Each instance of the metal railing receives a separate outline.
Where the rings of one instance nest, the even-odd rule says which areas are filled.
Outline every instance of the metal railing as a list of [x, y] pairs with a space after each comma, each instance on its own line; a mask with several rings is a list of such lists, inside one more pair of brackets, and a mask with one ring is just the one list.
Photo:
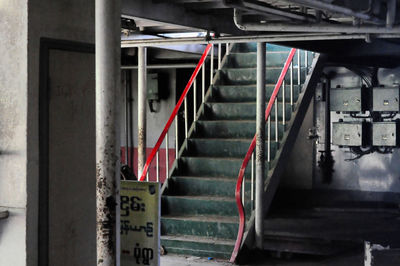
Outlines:
[[[184, 125], [185, 139], [188, 138], [189, 131], [188, 98], [187, 98], [190, 88], [193, 87], [193, 122], [196, 122], [199, 108], [197, 100], [197, 76], [201, 68], [201, 103], [204, 103], [207, 91], [206, 88], [212, 87], [214, 78], [214, 44], [208, 44], [200, 59], [185, 88], [171, 114], [165, 126], [149, 156], [147, 159], [141, 175], [139, 181], [149, 180], [149, 170], [153, 162], [154, 158], [156, 158], [155, 165], [156, 163], [156, 181], [160, 182], [160, 175], [159, 150], [164, 141], [165, 145], [165, 156], [166, 160], [165, 171], [166, 179], [169, 179], [169, 138], [168, 133], [173, 122], [175, 125], [175, 160], [177, 160], [179, 155], [179, 142], [178, 135], [179, 131], [177, 114], [183, 103], [184, 106]], [[205, 65], [207, 57], [210, 52], [210, 76], [209, 87], [206, 83], [206, 65]], [[218, 69], [222, 68], [222, 43], [218, 44]], [[229, 55], [229, 45], [227, 42], [225, 52]]]
[[[286, 75], [289, 69], [289, 82], [290, 90], [289, 101], [292, 112], [294, 108], [294, 64], [293, 60], [297, 50], [297, 81], [298, 89], [300, 89], [302, 79], [301, 68], [301, 50], [291, 49], [268, 103], [265, 113], [265, 119], [267, 128], [266, 137], [267, 144], [266, 155], [266, 159], [269, 164], [271, 161], [271, 141], [275, 141], [277, 146], [279, 142], [279, 128], [280, 124], [284, 131], [286, 124], [286, 98], [285, 91], [287, 84], [285, 84]], [[241, 246], [243, 238], [245, 226], [245, 208], [244, 210], [246, 196], [245, 195], [245, 172], [248, 164], [251, 160], [250, 183], [251, 184], [250, 195], [251, 206], [252, 212], [255, 208], [255, 157], [256, 135], [255, 135], [245, 156], [239, 171], [235, 192], [235, 197], [239, 215], [239, 226], [237, 238], [233, 252], [230, 260], [232, 263], [235, 261]], [[279, 119], [278, 110], [278, 94], [281, 88], [281, 97], [282, 101], [281, 120]], [[305, 74], [307, 77], [308, 71], [308, 52], [304, 51]], [[274, 137], [272, 140], [271, 129], [271, 124], [274, 123]], [[271, 121], [271, 114], [274, 113], [274, 122]]]

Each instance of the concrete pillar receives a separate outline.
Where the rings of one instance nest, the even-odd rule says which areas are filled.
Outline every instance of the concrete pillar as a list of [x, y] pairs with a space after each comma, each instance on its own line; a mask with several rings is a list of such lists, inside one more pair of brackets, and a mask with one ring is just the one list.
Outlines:
[[118, 194], [120, 175], [119, 151], [120, 147], [119, 135], [120, 119], [119, 121], [120, 85], [120, 4], [120, 0], [108, 1], [110, 0], [96, 0], [95, 5], [95, 9], [96, 21], [95, 25], [96, 39], [96, 196], [97, 218], [97, 265], [112, 266], [116, 265], [119, 257], [119, 223], [119, 198]]
[[264, 220], [263, 203], [264, 183], [265, 167], [265, 105], [265, 78], [266, 56], [266, 43], [262, 42], [257, 43], [257, 85], [256, 120], [256, 166], [255, 199], [255, 230], [256, 248], [263, 249], [263, 224]]

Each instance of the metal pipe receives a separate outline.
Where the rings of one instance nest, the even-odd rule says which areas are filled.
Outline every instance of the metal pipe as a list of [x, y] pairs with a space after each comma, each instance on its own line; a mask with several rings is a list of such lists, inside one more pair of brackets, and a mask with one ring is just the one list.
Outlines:
[[251, 208], [254, 209], [254, 150], [251, 156]]
[[202, 66], [202, 103], [204, 103], [205, 93], [205, 62]]
[[143, 169], [146, 162], [146, 105], [147, 83], [147, 71], [146, 67], [147, 61], [147, 48], [143, 47], [138, 47], [138, 67], [139, 65], [138, 74], [138, 176], [141, 177]]
[[125, 143], [126, 141], [125, 148], [125, 164], [128, 165], [129, 147], [129, 91], [128, 80], [129, 70], [125, 70], [127, 71], [124, 71], [125, 77]]
[[166, 179], [170, 178], [169, 177], [169, 147], [168, 132], [167, 132], [165, 137], [166, 143]]
[[[226, 44], [226, 55], [230, 54], [229, 45], [236, 43], [261, 42], [266, 42], [270, 43], [281, 42], [307, 41], [328, 40], [342, 40], [365, 39], [365, 33], [361, 30], [357, 30], [360, 32], [353, 32], [353, 34], [342, 34], [344, 26], [345, 32], [348, 27], [354, 28], [353, 27], [344, 25], [328, 30], [331, 32], [322, 32], [312, 29], [313, 33], [308, 33], [309, 25], [298, 25], [294, 28], [286, 28], [289, 26], [285, 24], [280, 24], [279, 29], [284, 26], [284, 31], [290, 31], [299, 32], [294, 34], [288, 33], [281, 34], [238, 36], [220, 37], [217, 39], [206, 40], [198, 37], [194, 38], [173, 38], [163, 39], [159, 38], [151, 39], [127, 40], [122, 40], [121, 48], [146, 47], [152, 47], [164, 45], [197, 44], [206, 44], [211, 43], [216, 44], [221, 43]], [[400, 26], [388, 33], [380, 32], [382, 28], [377, 27], [373, 29], [376, 31], [375, 38], [399, 38], [400, 36], [399, 32]], [[310, 24], [312, 28], [320, 28], [322, 25], [314, 24]], [[277, 24], [268, 23], [273, 28], [277, 29]], [[243, 30], [247, 30], [247, 24], [243, 26]], [[359, 27], [355, 29], [363, 29], [363, 27]], [[265, 31], [269, 29], [264, 29], [261, 31]]]
[[268, 127], [267, 138], [267, 162], [270, 162], [271, 160], [271, 115], [269, 115], [268, 118], [267, 129]]
[[96, 88], [95, 93], [96, 99], [95, 103], [96, 107], [96, 213], [96, 248], [97, 252], [96, 265], [101, 266], [113, 266], [119, 264], [120, 245], [119, 247], [120, 223], [119, 201], [120, 167], [120, 116], [121, 93], [120, 88], [121, 84], [120, 73], [120, 1], [96, 0], [95, 5], [95, 33]]
[[264, 236], [263, 227], [264, 218], [263, 205], [264, 181], [265, 169], [265, 98], [265, 79], [266, 57], [266, 43], [261, 42], [257, 44], [257, 90], [256, 123], [256, 173], [255, 196], [255, 231], [256, 247], [262, 250], [263, 248], [263, 234]]
[[299, 86], [301, 83], [301, 58], [300, 51], [298, 48], [297, 52], [298, 66], [298, 82], [297, 82]]
[[[286, 89], [285, 84], [285, 80], [283, 80], [282, 85], [282, 107], [283, 105], [282, 112], [282, 123], [284, 127], [285, 124], [285, 103], [286, 105], [285, 92]], [[278, 117], [277, 118], [278, 120]]]
[[279, 135], [278, 125], [279, 127], [278, 122], [278, 99], [277, 97], [274, 104], [275, 114], [275, 140], [277, 144], [279, 140], [279, 138], [278, 133]]
[[305, 80], [308, 74], [308, 51], [306, 50], [304, 51], [305, 55]]
[[194, 116], [193, 120], [194, 122], [196, 121], [197, 107], [197, 89], [196, 78], [193, 83], [193, 116]]
[[293, 93], [294, 79], [293, 81], [294, 77], [294, 71], [293, 60], [290, 65], [290, 105], [293, 106]]
[[213, 85], [214, 69], [214, 44], [211, 49], [210, 65], [210, 83], [211, 87]]
[[179, 148], [178, 130], [178, 114], [175, 118], [175, 150], [176, 148], [175, 153], [175, 159], [177, 159], [178, 158]]
[[[146, 68], [149, 69], [169, 69], [186, 68], [195, 68], [196, 66], [195, 64], [191, 64], [187, 63], [189, 64], [163, 64], [147, 65]], [[125, 65], [121, 66], [121, 69], [138, 69], [138, 66], [134, 65]]]
[[187, 102], [187, 98], [185, 98], [184, 101], [184, 115], [185, 131], [185, 139], [189, 138], [188, 137], [188, 117]]
[[290, 2], [305, 6], [310, 8], [327, 11], [344, 15], [364, 20], [379, 24], [379, 23], [383, 22], [381, 20], [368, 14], [363, 13], [354, 11], [352, 9], [336, 5], [331, 4], [323, 1], [317, 0], [289, 0]]
[[157, 151], [156, 156], [156, 181], [159, 182], [159, 151]]
[[222, 46], [220, 42], [218, 45], [218, 70], [222, 69], [221, 68], [221, 46]]

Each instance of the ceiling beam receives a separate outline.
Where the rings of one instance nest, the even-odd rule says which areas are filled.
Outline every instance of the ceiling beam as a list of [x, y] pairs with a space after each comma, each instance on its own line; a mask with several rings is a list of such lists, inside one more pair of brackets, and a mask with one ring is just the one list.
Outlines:
[[122, 0], [122, 15], [129, 17], [136, 17], [171, 24], [197, 29], [213, 31], [219, 33], [223, 33], [237, 35], [243, 35], [244, 33], [237, 28], [234, 24], [232, 16], [223, 15], [219, 16], [195, 13], [194, 11], [185, 9], [183, 5], [181, 5], [170, 3], [155, 3], [149, 0]]

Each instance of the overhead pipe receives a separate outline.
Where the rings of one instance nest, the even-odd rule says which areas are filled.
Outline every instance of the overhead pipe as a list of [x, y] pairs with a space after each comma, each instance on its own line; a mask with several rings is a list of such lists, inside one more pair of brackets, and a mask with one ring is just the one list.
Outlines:
[[320, 24], [321, 23], [315, 24], [310, 23], [306, 24], [296, 24], [274, 23], [268, 23], [264, 24], [258, 23], [242, 23], [242, 16], [239, 11], [235, 9], [234, 12], [234, 22], [236, 26], [240, 29], [244, 31], [258, 31], [289, 32], [302, 32], [325, 33], [336, 33], [359, 34], [400, 34], [400, 27], [398, 26], [390, 28], [375, 26], [351, 26], [340, 24], [338, 25]]
[[291, 19], [302, 21], [315, 21], [315, 18], [311, 16], [304, 15], [286, 11], [281, 9], [264, 5], [262, 3], [258, 2], [251, 1], [233, 0], [224, 0], [224, 4], [229, 7], [235, 8], [260, 14], [270, 14], [286, 18]]
[[95, 98], [96, 122], [96, 189], [96, 209], [96, 266], [113, 266], [118, 265], [120, 252], [119, 243], [120, 228], [119, 219], [120, 214], [119, 208], [120, 158], [120, 130], [120, 123], [119, 110], [121, 98], [120, 85], [121, 87], [120, 72], [120, 27], [120, 19], [121, 13], [120, 4], [120, 0], [111, 1], [107, 0], [95, 0], [95, 45], [96, 51], [95, 58], [96, 80]]
[[353, 10], [349, 8], [336, 5], [319, 0], [286, 0], [289, 2], [315, 9], [324, 11], [328, 11], [334, 13], [338, 13], [347, 16], [352, 17], [363, 20], [368, 21], [375, 24], [383, 24], [383, 22], [379, 19], [368, 14], [367, 14], [360, 12], [353, 11]]

